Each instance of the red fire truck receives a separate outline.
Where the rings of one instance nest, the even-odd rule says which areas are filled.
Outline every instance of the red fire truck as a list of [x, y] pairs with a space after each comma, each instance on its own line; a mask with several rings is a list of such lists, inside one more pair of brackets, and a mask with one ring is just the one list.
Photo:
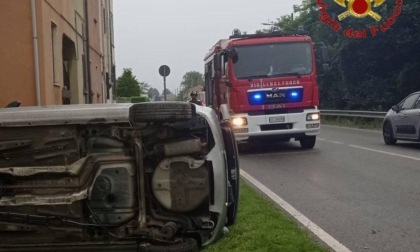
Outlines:
[[316, 137], [320, 130], [320, 116], [318, 108], [318, 93], [316, 65], [321, 65], [323, 70], [328, 70], [328, 56], [327, 49], [323, 44], [319, 47], [314, 44], [309, 36], [300, 31], [289, 34], [278, 32], [263, 34], [243, 35], [236, 29], [230, 38], [218, 41], [210, 50], [205, 57], [205, 83], [206, 105], [214, 108], [223, 122], [229, 120], [234, 131], [238, 142], [266, 139], [277, 141], [288, 141], [292, 138], [299, 141], [302, 148], [307, 149], [315, 147]]

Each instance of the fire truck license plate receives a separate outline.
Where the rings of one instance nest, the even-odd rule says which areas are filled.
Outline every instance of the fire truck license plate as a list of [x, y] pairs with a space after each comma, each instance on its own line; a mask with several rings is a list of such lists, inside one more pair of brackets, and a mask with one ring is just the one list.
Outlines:
[[278, 123], [285, 122], [285, 117], [283, 116], [278, 116], [276, 117], [269, 117], [269, 123]]

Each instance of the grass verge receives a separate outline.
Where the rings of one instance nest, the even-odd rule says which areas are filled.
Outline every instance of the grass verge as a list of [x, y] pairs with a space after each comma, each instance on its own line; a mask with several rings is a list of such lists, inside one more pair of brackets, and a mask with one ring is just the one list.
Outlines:
[[382, 131], [382, 126], [383, 120], [381, 119], [366, 118], [348, 117], [326, 116], [322, 116], [321, 119], [321, 123], [327, 125], [331, 125], [345, 127], [364, 129]]
[[237, 219], [237, 223], [229, 228], [229, 233], [216, 243], [205, 248], [201, 251], [210, 252], [215, 251], [239, 251], [243, 252], [250, 251], [306, 251], [310, 252], [317, 251], [329, 251], [310, 237], [308, 232], [300, 227], [296, 222], [287, 217], [273, 204], [245, 183], [241, 183], [240, 199]]

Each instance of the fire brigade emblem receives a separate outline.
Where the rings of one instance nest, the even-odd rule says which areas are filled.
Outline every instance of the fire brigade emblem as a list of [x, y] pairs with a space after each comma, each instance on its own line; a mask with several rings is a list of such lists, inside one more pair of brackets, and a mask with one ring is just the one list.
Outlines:
[[381, 5], [386, 1], [384, 0], [334, 0], [337, 4], [347, 9], [346, 11], [338, 15], [338, 20], [340, 21], [348, 17], [348, 16], [352, 16], [358, 18], [363, 18], [367, 16], [369, 16], [376, 20], [376, 21], [380, 21], [382, 19], [381, 15], [377, 13], [372, 10], [372, 6], [375, 8], [380, 6]]

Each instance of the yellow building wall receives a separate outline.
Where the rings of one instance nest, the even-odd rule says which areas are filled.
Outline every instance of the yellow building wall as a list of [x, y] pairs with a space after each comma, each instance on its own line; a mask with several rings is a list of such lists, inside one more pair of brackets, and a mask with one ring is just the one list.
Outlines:
[[[63, 36], [65, 36], [74, 43], [75, 59], [72, 63], [71, 79], [72, 81], [70, 88], [72, 104], [85, 103], [85, 99], [83, 93], [83, 83], [84, 79], [83, 72], [83, 33], [84, 13], [83, 0], [47, 0], [38, 2], [42, 3], [41, 7], [42, 13], [38, 16], [41, 17], [42, 33], [40, 36], [42, 38], [40, 49], [42, 53], [43, 65], [42, 63], [43, 91], [45, 95], [45, 105], [58, 104], [62, 104], [63, 78]], [[52, 26], [56, 26], [53, 40]]]
[[91, 81], [92, 99], [92, 103], [102, 103], [105, 101], [103, 95], [104, 94], [103, 87], [103, 79], [104, 81], [102, 59], [101, 36], [99, 36], [103, 31], [101, 14], [102, 14], [101, 10], [100, 1], [88, 1], [88, 17], [89, 33], [90, 55], [90, 65]]
[[[41, 105], [61, 104], [65, 102], [74, 104], [79, 103], [86, 103], [88, 96], [88, 88], [84, 66], [90, 66], [90, 103], [101, 103], [106, 102], [105, 83], [105, 71], [104, 44], [103, 5], [103, 0], [87, 0], [88, 20], [85, 20], [85, 0], [36, 0], [36, 12], [38, 53]], [[0, 4], [0, 32], [1, 36], [0, 43], [0, 108], [14, 100], [22, 101], [22, 106], [30, 106], [37, 105], [36, 94], [34, 52], [32, 29], [31, 0], [2, 0]], [[84, 62], [84, 29], [88, 25], [90, 62]], [[71, 99], [64, 101], [62, 95], [65, 85], [70, 87]], [[64, 58], [71, 59], [64, 64]], [[65, 71], [70, 74], [65, 77]]]
[[0, 21], [1, 27], [0, 32], [1, 36], [0, 43], [0, 107], [4, 107], [10, 102], [14, 100], [20, 100], [22, 104], [27, 106], [36, 104], [35, 87], [35, 76], [33, 55], [31, 11], [30, 1], [0, 1]]

